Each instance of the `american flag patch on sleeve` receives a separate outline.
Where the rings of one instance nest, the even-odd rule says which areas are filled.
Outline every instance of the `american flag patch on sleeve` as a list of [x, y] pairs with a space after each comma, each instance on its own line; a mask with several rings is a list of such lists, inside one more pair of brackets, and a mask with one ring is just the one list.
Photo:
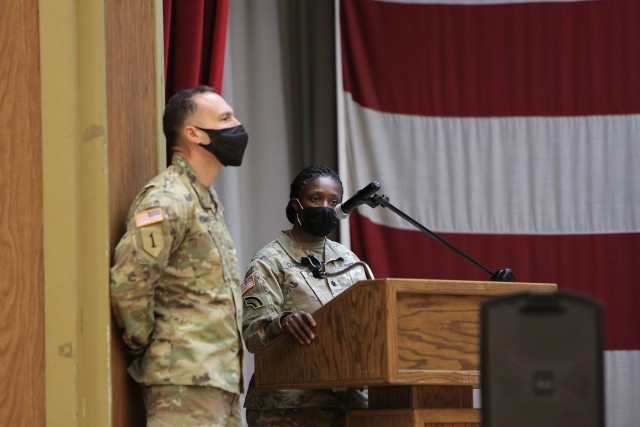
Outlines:
[[255, 286], [255, 280], [253, 274], [251, 274], [251, 275], [247, 277], [241, 285], [241, 289], [243, 295], [245, 293], [249, 290]]
[[154, 209], [147, 210], [139, 213], [135, 215], [135, 219], [136, 227], [140, 228], [141, 227], [155, 223], [162, 222], [164, 218], [163, 213], [161, 208], [152, 208]]

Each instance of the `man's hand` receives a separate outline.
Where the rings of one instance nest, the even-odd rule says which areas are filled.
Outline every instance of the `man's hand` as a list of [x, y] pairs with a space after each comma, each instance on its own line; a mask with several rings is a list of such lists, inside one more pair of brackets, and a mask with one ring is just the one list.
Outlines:
[[297, 312], [286, 316], [283, 320], [283, 330], [290, 334], [301, 344], [310, 344], [315, 339], [315, 335], [313, 331], [315, 329], [316, 323], [311, 314], [304, 312]]

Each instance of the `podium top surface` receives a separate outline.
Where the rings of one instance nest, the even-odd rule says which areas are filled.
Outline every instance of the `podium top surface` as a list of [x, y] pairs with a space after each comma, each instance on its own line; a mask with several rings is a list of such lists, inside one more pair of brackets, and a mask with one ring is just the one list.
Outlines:
[[390, 287], [403, 292], [443, 294], [454, 295], [458, 294], [463, 295], [485, 295], [489, 296], [493, 295], [497, 296], [517, 292], [552, 292], [557, 290], [557, 285], [552, 283], [508, 282], [455, 280], [433, 279], [381, 278], [383, 279], [365, 280], [358, 283], [383, 283], [386, 287]]

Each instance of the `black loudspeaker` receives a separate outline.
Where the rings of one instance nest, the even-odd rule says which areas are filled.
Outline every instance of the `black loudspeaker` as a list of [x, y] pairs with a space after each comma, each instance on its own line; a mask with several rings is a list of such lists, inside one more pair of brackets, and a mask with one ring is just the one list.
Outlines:
[[595, 300], [571, 293], [560, 292], [547, 294], [525, 292], [488, 300], [481, 308], [481, 410], [483, 427], [601, 427], [605, 426], [604, 401], [602, 314], [601, 305]]

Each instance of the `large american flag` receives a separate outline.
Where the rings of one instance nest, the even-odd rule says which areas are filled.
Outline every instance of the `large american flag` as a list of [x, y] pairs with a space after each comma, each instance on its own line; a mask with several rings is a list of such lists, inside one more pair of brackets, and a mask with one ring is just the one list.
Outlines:
[[[609, 426], [640, 426], [640, 276], [640, 0], [577, 1], [400, 1], [342, 0], [339, 7], [340, 119], [340, 173], [346, 183], [346, 197], [375, 179], [392, 204], [493, 270], [510, 266], [519, 281], [557, 283], [559, 287], [599, 299], [604, 306], [604, 323], [607, 421]], [[464, 260], [387, 209], [363, 206], [350, 216], [351, 247], [370, 264], [377, 277], [399, 277], [490, 280], [482, 271]]]

